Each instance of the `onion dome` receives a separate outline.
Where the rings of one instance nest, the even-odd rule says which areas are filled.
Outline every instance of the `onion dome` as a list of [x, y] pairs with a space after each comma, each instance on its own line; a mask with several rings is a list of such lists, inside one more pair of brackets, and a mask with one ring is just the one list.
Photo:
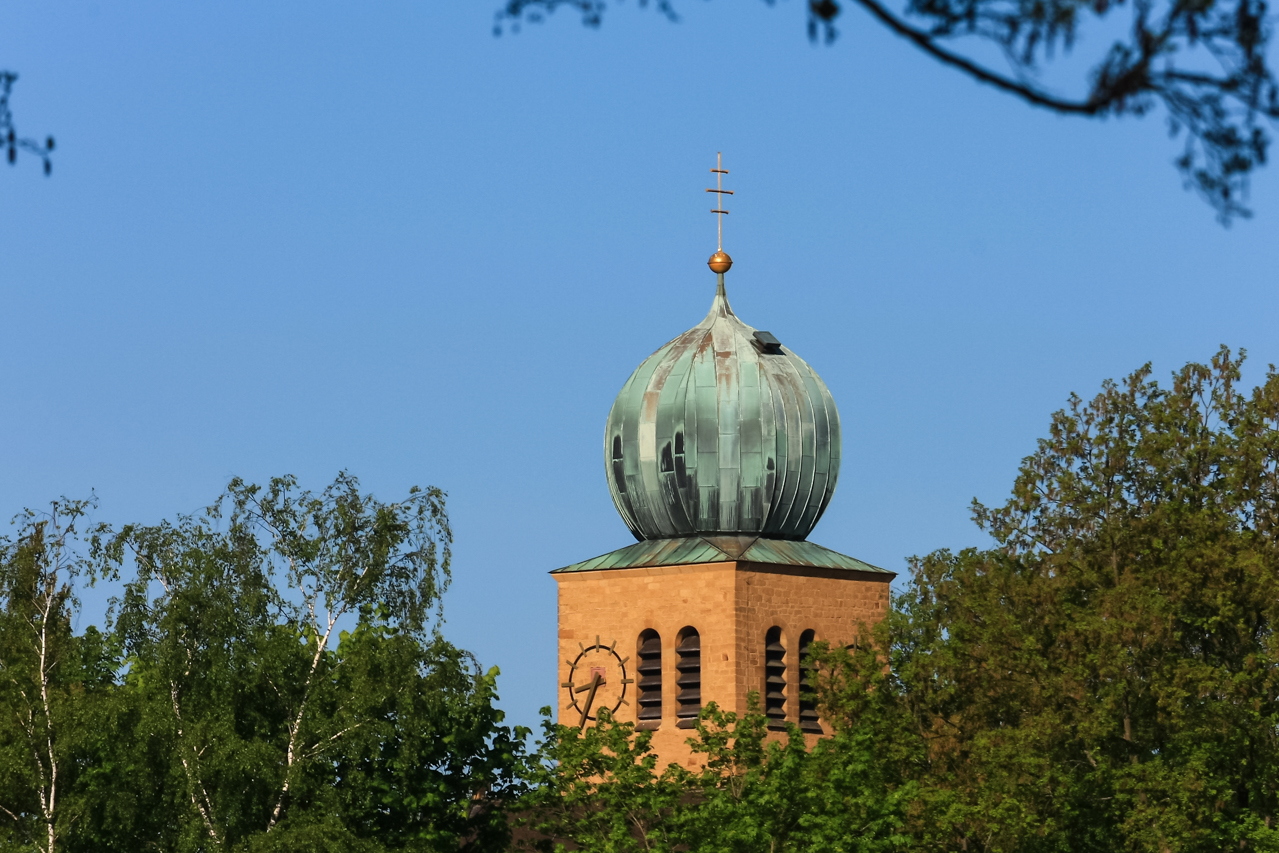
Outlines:
[[635, 370], [615, 400], [607, 422], [604, 447], [608, 482], [614, 504], [637, 540], [720, 534], [753, 534], [775, 539], [804, 540], [831, 501], [838, 475], [841, 443], [838, 413], [832, 395], [814, 370], [768, 332], [758, 331], [739, 320], [728, 303], [721, 272], [712, 308], [704, 320], [654, 353]]

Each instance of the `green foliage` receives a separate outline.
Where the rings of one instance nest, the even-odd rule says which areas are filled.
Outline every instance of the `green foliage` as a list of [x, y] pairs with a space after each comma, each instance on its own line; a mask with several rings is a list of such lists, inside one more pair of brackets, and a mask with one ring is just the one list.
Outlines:
[[823, 704], [841, 730], [875, 732], [905, 757], [897, 778], [919, 786], [907, 829], [920, 849], [1087, 851], [1279, 850], [1279, 829], [1274, 826], [1279, 794], [1279, 649], [1274, 631], [1279, 607], [1279, 378], [1272, 367], [1261, 387], [1246, 395], [1237, 388], [1241, 360], [1223, 349], [1210, 365], [1187, 365], [1166, 389], [1149, 380], [1149, 367], [1054, 415], [1049, 437], [1023, 462], [1011, 499], [998, 509], [974, 504], [975, 518], [998, 542], [992, 551], [938, 552], [913, 562], [911, 583], [877, 633], [877, 650], [826, 652]]
[[540, 744], [540, 761], [530, 765], [531, 792], [520, 803], [522, 824], [541, 838], [533, 845], [542, 850], [564, 849], [560, 841], [570, 839], [576, 849], [606, 853], [672, 849], [677, 842], [672, 839], [671, 817], [683, 791], [678, 770], [658, 771], [656, 754], [651, 751], [651, 732], [636, 732], [633, 724], [614, 720], [605, 708], [598, 711], [598, 724], [583, 731], [550, 723], [551, 708], [542, 708], [544, 739]]
[[752, 694], [747, 713], [740, 718], [711, 704], [703, 711], [692, 747], [706, 761], [700, 773], [688, 775], [692, 793], [680, 818], [682, 842], [688, 849], [713, 853], [748, 853], [770, 851], [876, 853], [898, 849], [905, 840], [898, 831], [911, 788], [892, 791], [886, 787], [882, 756], [875, 751], [873, 740], [844, 731], [809, 748], [799, 728], [789, 724], [784, 732], [769, 736], [766, 717], [759, 713], [756, 696]]
[[27, 511], [13, 520], [19, 529], [17, 537], [0, 539], [0, 849], [33, 849], [53, 853], [71, 828], [71, 816], [86, 805], [75, 784], [85, 773], [76, 758], [92, 734], [82, 724], [108, 702], [115, 652], [111, 640], [92, 628], [77, 638], [71, 630], [76, 606], [75, 585], [80, 578], [92, 582], [97, 576], [93, 564], [82, 554], [79, 526], [93, 502], [62, 500], [53, 504], [48, 515]]
[[[0, 850], [189, 851], [423, 851], [504, 849], [509, 835], [504, 803], [521, 791], [524, 731], [507, 728], [495, 704], [497, 669], [487, 672], [439, 635], [439, 599], [448, 583], [451, 538], [441, 491], [413, 489], [403, 502], [386, 504], [360, 492], [356, 479], [344, 474], [320, 495], [298, 490], [292, 478], [273, 479], [264, 489], [233, 480], [224, 496], [200, 515], [113, 531], [101, 527], [76, 550], [65, 532], [51, 544], [49, 522], [30, 515], [19, 536], [0, 553], [0, 646], [5, 682], [0, 688], [0, 794]], [[131, 572], [109, 630], [72, 634], [74, 576]], [[41, 669], [38, 638], [42, 629], [56, 655]], [[61, 504], [53, 518], [80, 517], [83, 505]], [[59, 771], [57, 801], [51, 801], [51, 769]], [[38, 701], [42, 672], [51, 700]]]
[[635, 732], [633, 724], [617, 722], [603, 712], [599, 724], [586, 730], [545, 724], [544, 763], [535, 769], [533, 791], [521, 801], [522, 823], [537, 838], [529, 845], [542, 850], [574, 849], [602, 853], [637, 851], [705, 851], [709, 853], [746, 853], [780, 851], [877, 853], [901, 848], [905, 840], [898, 830], [912, 787], [886, 791], [884, 769], [872, 742], [859, 735], [843, 733], [807, 749], [804, 735], [793, 725], [781, 736], [771, 735], [753, 695], [749, 712], [741, 717], [710, 704], [703, 711], [690, 744], [703, 763], [697, 773], [672, 765], [659, 771], [649, 732]]

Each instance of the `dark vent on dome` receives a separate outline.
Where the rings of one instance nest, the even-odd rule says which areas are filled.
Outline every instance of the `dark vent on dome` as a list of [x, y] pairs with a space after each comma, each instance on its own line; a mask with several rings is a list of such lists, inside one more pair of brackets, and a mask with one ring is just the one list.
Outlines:
[[780, 341], [771, 333], [767, 331], [755, 331], [753, 337], [756, 346], [763, 352], [767, 354], [782, 354]]

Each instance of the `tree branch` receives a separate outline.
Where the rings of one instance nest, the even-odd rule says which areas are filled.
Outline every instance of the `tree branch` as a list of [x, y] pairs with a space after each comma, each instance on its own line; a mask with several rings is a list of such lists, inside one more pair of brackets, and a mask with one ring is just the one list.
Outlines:
[[287, 749], [285, 778], [265, 831], [270, 832], [278, 821], [284, 801], [291, 787], [292, 774], [297, 758], [297, 741], [314, 682], [314, 678], [335, 624], [345, 612], [345, 607], [334, 616], [331, 611], [327, 617], [328, 627], [322, 636], [318, 632], [318, 618], [315, 613], [314, 598], [308, 601], [311, 612], [317, 645], [307, 676], [298, 710], [291, 726]]
[[[210, 837], [217, 845], [221, 842], [212, 819], [212, 806], [198, 773], [198, 769], [193, 769], [183, 751], [186, 747], [182, 744], [183, 736], [183, 726], [178, 697], [178, 690], [176, 682], [170, 682], [171, 702], [177, 725], [178, 748], [181, 762], [188, 780], [188, 790], [191, 801], [199, 813]], [[196, 790], [198, 786], [201, 796], [197, 799]], [[191, 656], [188, 648], [188, 661]]]
[[325, 749], [344, 735], [355, 729], [360, 727], [363, 723], [356, 723], [332, 735], [314, 746], [304, 754], [303, 758], [308, 759], [319, 754]]
[[876, 0], [854, 0], [882, 23], [943, 63], [959, 69], [978, 80], [1015, 95], [1032, 104], [1064, 113], [1092, 116], [1104, 110], [1110, 103], [1105, 99], [1099, 100], [1077, 101], [1061, 99], [1018, 81], [1010, 79], [987, 69], [962, 56], [951, 52], [937, 45], [930, 34], [906, 24]]
[[0, 71], [0, 149], [6, 150], [8, 162], [12, 165], [16, 162], [18, 150], [23, 150], [41, 158], [45, 175], [51, 174], [52, 163], [51, 156], [55, 146], [53, 136], [48, 136], [43, 144], [31, 139], [17, 136], [12, 114], [8, 104], [12, 88], [18, 77], [17, 73], [8, 71]]

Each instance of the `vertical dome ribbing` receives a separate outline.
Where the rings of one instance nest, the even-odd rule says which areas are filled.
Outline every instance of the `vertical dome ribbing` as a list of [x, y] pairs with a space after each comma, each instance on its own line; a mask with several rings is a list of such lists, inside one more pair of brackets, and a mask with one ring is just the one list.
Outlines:
[[839, 418], [833, 399], [818, 375], [800, 358], [738, 319], [728, 304], [721, 274], [715, 298], [706, 319], [654, 353], [636, 369], [617, 397], [608, 418], [604, 445], [608, 483], [616, 507], [638, 540], [704, 534], [756, 534], [783, 539], [803, 539], [812, 530], [828, 504], [837, 482], [840, 454]]

